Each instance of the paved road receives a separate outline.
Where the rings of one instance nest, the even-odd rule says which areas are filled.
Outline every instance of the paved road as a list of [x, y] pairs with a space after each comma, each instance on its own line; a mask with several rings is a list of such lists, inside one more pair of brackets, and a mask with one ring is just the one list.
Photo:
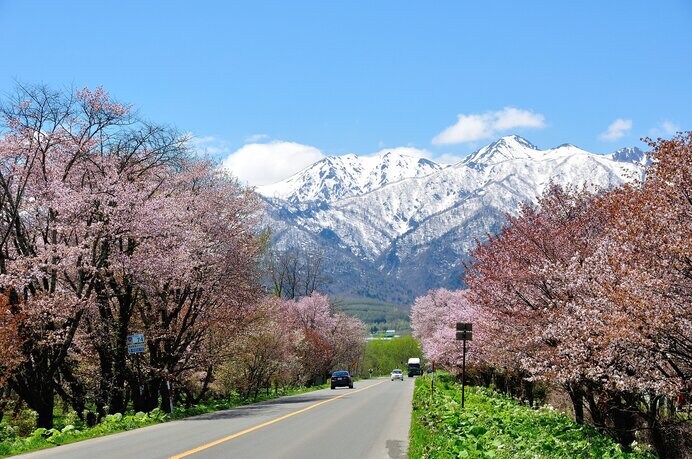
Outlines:
[[356, 382], [353, 389], [322, 390], [240, 408], [195, 417], [54, 448], [20, 456], [22, 458], [108, 459], [123, 458], [213, 458], [276, 459], [406, 458], [410, 422], [413, 379], [406, 378], [403, 382], [378, 379]]

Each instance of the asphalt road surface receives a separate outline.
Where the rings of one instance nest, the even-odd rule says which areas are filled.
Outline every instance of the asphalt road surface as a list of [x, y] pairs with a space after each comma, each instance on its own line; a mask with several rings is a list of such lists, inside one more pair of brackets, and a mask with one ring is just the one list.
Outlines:
[[102, 459], [123, 458], [175, 458], [312, 459], [325, 459], [358, 458], [371, 459], [407, 457], [408, 435], [410, 425], [413, 378], [404, 378], [403, 382], [380, 378], [354, 382], [354, 389], [322, 390], [195, 417], [53, 448], [16, 457], [27, 458]]

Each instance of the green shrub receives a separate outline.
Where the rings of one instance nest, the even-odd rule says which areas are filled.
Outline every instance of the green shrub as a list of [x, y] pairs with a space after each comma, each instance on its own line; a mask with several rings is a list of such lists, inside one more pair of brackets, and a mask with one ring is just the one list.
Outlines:
[[1, 422], [0, 427], [0, 442], [4, 442], [13, 440], [17, 437], [16, 428], [10, 425]]
[[17, 416], [11, 419], [11, 423], [14, 427], [18, 437], [24, 437], [30, 435], [36, 428], [36, 423], [38, 415], [34, 410], [26, 409], [19, 412]]
[[122, 413], [114, 413], [116, 414], [112, 414], [106, 415], [106, 416], [104, 420], [105, 423], [116, 423], [121, 421], [123, 417]]
[[414, 397], [409, 458], [487, 458], [501, 459], [518, 458], [629, 458], [650, 458], [655, 457], [646, 451], [625, 452], [615, 441], [587, 426], [576, 424], [564, 414], [548, 407], [536, 410], [518, 404], [511, 399], [484, 388], [467, 387], [465, 409], [461, 408], [460, 386], [453, 384], [448, 377], [437, 378], [443, 384], [436, 384], [434, 396], [430, 392], [429, 380], [423, 378], [417, 379]]

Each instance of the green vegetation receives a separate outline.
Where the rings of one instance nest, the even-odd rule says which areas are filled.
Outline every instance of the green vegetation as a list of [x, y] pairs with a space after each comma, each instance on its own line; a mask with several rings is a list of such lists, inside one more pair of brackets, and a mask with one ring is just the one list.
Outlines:
[[387, 375], [395, 368], [399, 368], [406, 372], [406, 363], [410, 357], [421, 357], [420, 343], [411, 336], [402, 336], [402, 337], [386, 340], [369, 340], [366, 346], [364, 358], [364, 370], [373, 369], [374, 376], [381, 375]]
[[[14, 425], [10, 425], [4, 422], [0, 424], [0, 457], [5, 457], [60, 445], [103, 436], [173, 420], [237, 407], [249, 404], [248, 399], [235, 396], [221, 400], [213, 400], [188, 408], [176, 407], [172, 415], [165, 413], [157, 408], [148, 413], [139, 412], [123, 415], [119, 413], [109, 415], [100, 423], [93, 427], [88, 427], [78, 418], [74, 412], [70, 412], [65, 416], [56, 419], [54, 429], [36, 428], [36, 413], [30, 410], [23, 411], [20, 421]], [[263, 393], [258, 396], [257, 402], [265, 401], [287, 395], [294, 395], [315, 390], [327, 388], [328, 384], [317, 386], [293, 388], [281, 393], [277, 392]]]
[[387, 303], [372, 299], [365, 298], [345, 297], [336, 300], [336, 307], [343, 312], [359, 319], [365, 323], [368, 331], [373, 335], [383, 336], [386, 330], [396, 330], [396, 335], [410, 335], [411, 331], [410, 326], [410, 307], [408, 306]]
[[168, 419], [168, 415], [157, 409], [149, 413], [140, 412], [124, 416], [119, 413], [107, 416], [102, 423], [90, 428], [85, 428], [79, 423], [66, 425], [61, 428], [54, 428], [50, 429], [40, 428], [35, 429], [28, 437], [18, 437], [16, 428], [5, 424], [0, 424], [0, 457], [8, 456], [74, 442], [86, 439], [98, 437], [109, 434], [137, 428], [162, 422]]
[[451, 376], [438, 374], [435, 378], [434, 396], [431, 396], [431, 377], [417, 378], [414, 395], [409, 458], [455, 458], [491, 458], [495, 459], [512, 458], [631, 458], [655, 458], [652, 454], [634, 445], [634, 452], [626, 452], [613, 440], [599, 433], [589, 426], [577, 424], [565, 415], [550, 408], [532, 409], [485, 388], [467, 387], [464, 411], [460, 406], [460, 385], [454, 383]]

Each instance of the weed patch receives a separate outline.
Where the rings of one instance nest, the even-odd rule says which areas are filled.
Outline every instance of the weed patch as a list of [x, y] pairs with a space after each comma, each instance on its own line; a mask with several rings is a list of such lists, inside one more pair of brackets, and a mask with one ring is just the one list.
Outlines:
[[442, 459], [470, 458], [477, 459], [542, 458], [549, 459], [595, 458], [652, 459], [655, 455], [634, 445], [632, 452], [626, 452], [613, 440], [588, 426], [577, 424], [564, 414], [548, 407], [533, 409], [519, 404], [510, 398], [481, 387], [467, 387], [465, 409], [461, 409], [461, 388], [445, 375], [436, 377], [435, 392], [431, 395], [429, 378], [418, 378], [414, 392], [413, 409], [409, 457], [417, 459], [437, 458]]

